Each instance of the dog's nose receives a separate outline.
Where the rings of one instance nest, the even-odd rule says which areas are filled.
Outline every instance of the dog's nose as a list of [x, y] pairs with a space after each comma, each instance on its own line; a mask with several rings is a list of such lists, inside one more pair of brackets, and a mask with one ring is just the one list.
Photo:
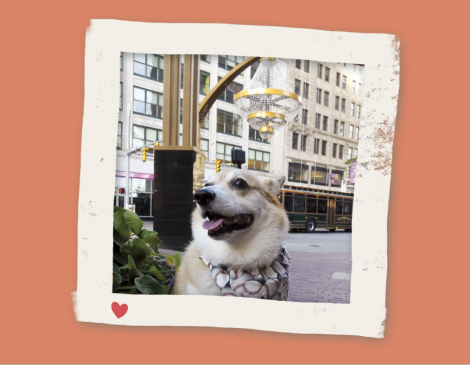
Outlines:
[[212, 190], [203, 189], [199, 189], [195, 194], [195, 199], [197, 203], [204, 206], [205, 205], [206, 205], [214, 199], [216, 195]]

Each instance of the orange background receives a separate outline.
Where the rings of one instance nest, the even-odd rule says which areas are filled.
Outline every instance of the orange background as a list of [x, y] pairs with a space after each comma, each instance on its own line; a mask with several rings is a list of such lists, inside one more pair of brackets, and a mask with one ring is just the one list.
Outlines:
[[[468, 179], [468, 60], [469, 9], [457, 1], [433, 2], [392, 1], [387, 3], [378, 1], [294, 1], [138, 1], [30, 1], [4, 2], [0, 5], [2, 48], [1, 107], [2, 139], [2, 243], [1, 270], [2, 276], [0, 362], [96, 363], [183, 362], [287, 362], [353, 363], [406, 362], [469, 362], [468, 336], [469, 321], [468, 264], [470, 253], [467, 225], [468, 196], [464, 198]], [[135, 328], [75, 322], [70, 293], [76, 290], [77, 223], [84, 88], [84, 49], [88, 20], [101, 18], [156, 22], [192, 22], [266, 25], [370, 33], [396, 34], [401, 40], [401, 82], [393, 157], [389, 228], [387, 303], [388, 312], [384, 340], [342, 336], [296, 335], [241, 330], [200, 328]]]

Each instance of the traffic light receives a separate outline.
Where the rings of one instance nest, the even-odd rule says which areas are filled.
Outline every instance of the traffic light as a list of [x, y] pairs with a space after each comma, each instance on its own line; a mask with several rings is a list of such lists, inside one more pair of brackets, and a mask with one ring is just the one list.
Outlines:
[[146, 152], [147, 148], [145, 146], [142, 150], [142, 161], [145, 162], [146, 160]]
[[216, 159], [216, 173], [220, 172], [221, 168], [222, 160], [218, 159]]
[[119, 188], [119, 194], [124, 194], [125, 193], [125, 189], [123, 188]]

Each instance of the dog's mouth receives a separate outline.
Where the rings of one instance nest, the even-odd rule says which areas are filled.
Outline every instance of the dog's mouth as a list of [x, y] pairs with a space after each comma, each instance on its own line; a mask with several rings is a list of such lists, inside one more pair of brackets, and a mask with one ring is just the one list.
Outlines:
[[208, 235], [212, 237], [219, 236], [226, 233], [229, 233], [235, 230], [241, 230], [245, 229], [249, 227], [253, 224], [254, 219], [253, 215], [247, 213], [243, 214], [239, 214], [235, 216], [231, 217], [225, 217], [218, 214], [207, 211], [205, 214], [206, 219], [202, 225], [204, 229], [208, 230]]

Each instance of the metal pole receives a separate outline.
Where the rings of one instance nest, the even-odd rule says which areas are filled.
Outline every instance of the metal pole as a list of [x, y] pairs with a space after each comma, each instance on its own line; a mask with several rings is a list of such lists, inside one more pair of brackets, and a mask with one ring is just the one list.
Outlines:
[[[128, 152], [127, 154], [126, 172], [125, 187], [124, 208], [127, 209], [129, 208], [129, 186], [130, 186], [129, 182], [130, 160], [130, 155]], [[129, 151], [131, 147], [131, 118], [130, 105], [128, 102], [127, 107], [128, 116], [127, 141], [127, 151]]]

